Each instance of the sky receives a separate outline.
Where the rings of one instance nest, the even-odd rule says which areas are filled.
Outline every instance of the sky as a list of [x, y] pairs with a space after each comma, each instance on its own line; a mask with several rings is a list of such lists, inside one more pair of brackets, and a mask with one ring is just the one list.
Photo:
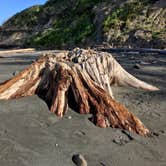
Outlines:
[[34, 5], [43, 4], [48, 0], [0, 0], [0, 25], [2, 25], [2, 23], [12, 16], [18, 12], [19, 12], [25, 9], [25, 8], [33, 6]]

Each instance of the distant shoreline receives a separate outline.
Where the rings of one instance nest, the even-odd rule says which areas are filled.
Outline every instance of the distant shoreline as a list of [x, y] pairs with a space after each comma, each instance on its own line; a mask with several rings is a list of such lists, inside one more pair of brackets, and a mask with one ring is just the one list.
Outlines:
[[[162, 54], [166, 55], [166, 49], [162, 49], [146, 48], [122, 48], [124, 47], [116, 48], [112, 48], [96, 47], [92, 47], [92, 49], [94, 49], [98, 51], [100, 51], [114, 53], [114, 52], [116, 53], [120, 52], [118, 53], [143, 53], [158, 54]], [[43, 49], [39, 50], [37, 50], [34, 48], [14, 47], [9, 47], [4, 48], [0, 47], [0, 55], [3, 54], [14, 53], [29, 52], [40, 51], [38, 52], [43, 51], [49, 52], [50, 51], [55, 51], [55, 49], [47, 50]], [[67, 48], [66, 50], [68, 50]]]

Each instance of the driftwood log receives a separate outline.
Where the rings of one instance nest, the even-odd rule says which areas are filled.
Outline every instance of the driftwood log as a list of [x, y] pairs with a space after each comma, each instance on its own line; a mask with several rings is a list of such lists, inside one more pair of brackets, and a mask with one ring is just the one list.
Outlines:
[[137, 48], [139, 49], [135, 48], [101, 48], [101, 50], [99, 46], [99, 50], [109, 52], [127, 52], [140, 53], [144, 53], [148, 54], [146, 53], [155, 54], [161, 54], [166, 55], [166, 50], [164, 49], [159, 49], [145, 48]]
[[99, 127], [106, 127], [110, 126], [114, 128], [120, 128], [128, 130], [144, 136], [148, 134], [149, 130], [145, 127], [139, 119], [131, 113], [121, 104], [114, 100], [111, 88], [112, 85], [119, 85], [121, 86], [126, 85], [152, 91], [159, 90], [155, 87], [137, 79], [122, 68], [118, 62], [113, 58], [111, 54], [103, 52], [96, 52], [92, 50], [87, 50], [76, 48], [71, 51], [66, 51], [54, 54], [53, 53], [44, 55], [40, 57], [30, 66], [11, 79], [0, 84], [0, 99], [13, 99], [36, 94], [44, 100], [45, 100], [49, 107], [51, 112], [54, 112], [58, 116], [62, 117], [68, 111], [68, 105], [72, 107], [80, 113], [85, 114], [89, 113], [93, 115], [91, 120]]

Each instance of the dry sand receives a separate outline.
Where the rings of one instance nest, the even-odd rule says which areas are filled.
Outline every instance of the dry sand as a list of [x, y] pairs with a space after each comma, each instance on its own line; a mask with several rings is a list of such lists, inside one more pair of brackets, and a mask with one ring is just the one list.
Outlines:
[[10, 54], [11, 56], [11, 54], [22, 53], [26, 53], [31, 52], [29, 53], [35, 52], [35, 49], [33, 48], [27, 48], [25, 49], [18, 49], [4, 50], [0, 50], [0, 55]]
[[[22, 98], [17, 100], [4, 101], [0, 100], [0, 166], [74, 166], [72, 159], [72, 155], [79, 153], [83, 154], [88, 163], [88, 166], [166, 166], [166, 85], [166, 55], [144, 55], [120, 54], [118, 55], [114, 55], [119, 62], [131, 73], [140, 78], [162, 89], [157, 92], [145, 92], [131, 88], [113, 88], [116, 99], [125, 105], [128, 109], [139, 117], [142, 121], [153, 133], [151, 137], [147, 138], [142, 137], [135, 134], [126, 132], [119, 129], [106, 128], [106, 129], [99, 128], [93, 125], [88, 119], [91, 115], [81, 115], [72, 110], [71, 110], [61, 119], [57, 118], [54, 114], [50, 113], [45, 102], [36, 96]], [[39, 54], [37, 53], [19, 53], [6, 56], [0, 56], [0, 82], [10, 78], [16, 73], [17, 73], [33, 62]], [[141, 69], [134, 69], [133, 65], [137, 63], [141, 65]]]

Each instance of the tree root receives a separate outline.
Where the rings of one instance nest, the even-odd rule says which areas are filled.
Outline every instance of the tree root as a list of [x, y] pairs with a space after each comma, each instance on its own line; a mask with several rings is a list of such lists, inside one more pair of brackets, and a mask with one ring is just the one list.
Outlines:
[[159, 90], [155, 87], [137, 79], [125, 71], [120, 65], [110, 54], [101, 52], [96, 52], [92, 50], [85, 50], [77, 48], [70, 52], [62, 52], [58, 54], [52, 54], [44, 55], [41, 57], [29, 67], [13, 78], [0, 84], [0, 99], [12, 99], [36, 94], [46, 101], [46, 102], [50, 108], [50, 111], [61, 117], [68, 111], [68, 105], [72, 100], [68, 90], [72, 90], [72, 94], [77, 105], [79, 113], [84, 114], [92, 114], [92, 120], [98, 127], [106, 127], [110, 126], [114, 128], [119, 128], [129, 130], [146, 137], [149, 131], [136, 116], [131, 113], [121, 104], [115, 101], [111, 89], [111, 85], [115, 84], [118, 85], [127, 85], [148, 90]]

